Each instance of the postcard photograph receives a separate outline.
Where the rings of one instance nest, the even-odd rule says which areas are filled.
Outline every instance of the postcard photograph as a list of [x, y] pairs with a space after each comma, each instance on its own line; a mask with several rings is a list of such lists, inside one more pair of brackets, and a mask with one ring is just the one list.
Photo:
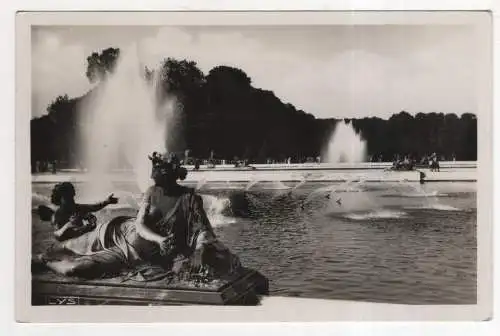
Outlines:
[[[16, 263], [28, 263], [29, 306], [187, 306], [193, 305], [263, 307], [276, 298], [307, 299], [374, 304], [410, 307], [429, 306], [476, 307], [485, 296], [479, 287], [489, 282], [489, 250], [489, 209], [480, 210], [489, 203], [490, 119], [488, 82], [489, 36], [474, 23], [481, 21], [415, 23], [401, 19], [392, 24], [343, 22], [332, 24], [304, 20], [300, 23], [217, 23], [147, 20], [140, 24], [58, 21], [47, 16], [42, 23], [27, 23], [23, 62], [29, 83], [21, 93], [26, 101], [23, 113], [25, 170], [29, 175], [23, 204], [29, 204], [23, 231], [27, 259]], [[489, 22], [488, 13], [475, 13], [479, 17]]]

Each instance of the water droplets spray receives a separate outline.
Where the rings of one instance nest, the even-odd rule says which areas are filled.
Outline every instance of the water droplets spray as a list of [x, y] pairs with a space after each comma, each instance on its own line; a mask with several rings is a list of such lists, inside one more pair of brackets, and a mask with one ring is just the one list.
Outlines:
[[106, 176], [112, 168], [123, 167], [124, 163], [133, 171], [137, 185], [142, 192], [150, 185], [150, 162], [146, 157], [154, 151], [166, 152], [166, 133], [168, 122], [173, 114], [173, 99], [168, 99], [160, 104], [158, 97], [158, 81], [155, 74], [149, 83], [145, 77], [145, 69], [142, 63], [136, 45], [132, 45], [121, 51], [115, 70], [112, 74], [99, 84], [82, 113], [83, 132], [81, 153], [84, 161], [91, 175], [94, 192], [109, 187], [109, 180]]
[[329, 142], [325, 152], [323, 153], [324, 161], [330, 163], [340, 163], [344, 162], [349, 163], [364, 162], [366, 155], [366, 141], [362, 139], [361, 135], [358, 134], [350, 123], [344, 121], [337, 123], [336, 127], [329, 140]]

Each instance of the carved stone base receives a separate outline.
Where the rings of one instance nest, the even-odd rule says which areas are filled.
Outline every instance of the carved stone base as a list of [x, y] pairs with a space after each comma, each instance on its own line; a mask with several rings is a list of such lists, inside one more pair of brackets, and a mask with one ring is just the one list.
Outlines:
[[124, 280], [119, 278], [92, 280], [83, 280], [66, 278], [50, 273], [46, 273], [34, 275], [32, 281], [32, 305], [194, 305], [257, 305], [259, 301], [259, 296], [268, 294], [268, 280], [259, 273], [253, 270], [246, 269], [239, 274], [227, 279], [222, 279], [204, 284], [197, 284], [180, 281], [168, 281], [162, 280], [151, 282], [141, 282], [130, 279]]

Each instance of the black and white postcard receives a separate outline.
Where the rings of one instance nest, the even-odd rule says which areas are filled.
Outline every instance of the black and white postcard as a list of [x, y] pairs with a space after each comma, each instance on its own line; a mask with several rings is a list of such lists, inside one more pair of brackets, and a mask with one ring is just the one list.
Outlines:
[[483, 320], [492, 316], [491, 127], [491, 18], [488, 12], [292, 12], [288, 13], [120, 12], [20, 12], [17, 18], [16, 203], [16, 312], [19, 320], [26, 321], [214, 321], [436, 320]]

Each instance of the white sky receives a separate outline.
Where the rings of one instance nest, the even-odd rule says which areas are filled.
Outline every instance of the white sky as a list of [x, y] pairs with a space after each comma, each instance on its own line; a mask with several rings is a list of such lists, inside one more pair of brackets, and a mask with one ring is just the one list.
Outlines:
[[47, 106], [56, 96], [67, 93], [71, 97], [81, 96], [91, 87], [85, 75], [87, 55], [108, 47], [125, 48], [137, 42], [145, 63], [152, 66], [165, 57], [185, 58], [196, 61], [205, 74], [216, 65], [238, 66], [251, 78], [254, 86], [273, 91], [281, 100], [320, 118], [331, 118], [376, 116], [387, 118], [403, 109], [413, 114], [420, 112], [474, 113], [476, 108], [477, 38], [470, 26], [382, 26], [239, 27], [34, 27], [32, 39], [32, 100], [34, 117], [44, 114]]

